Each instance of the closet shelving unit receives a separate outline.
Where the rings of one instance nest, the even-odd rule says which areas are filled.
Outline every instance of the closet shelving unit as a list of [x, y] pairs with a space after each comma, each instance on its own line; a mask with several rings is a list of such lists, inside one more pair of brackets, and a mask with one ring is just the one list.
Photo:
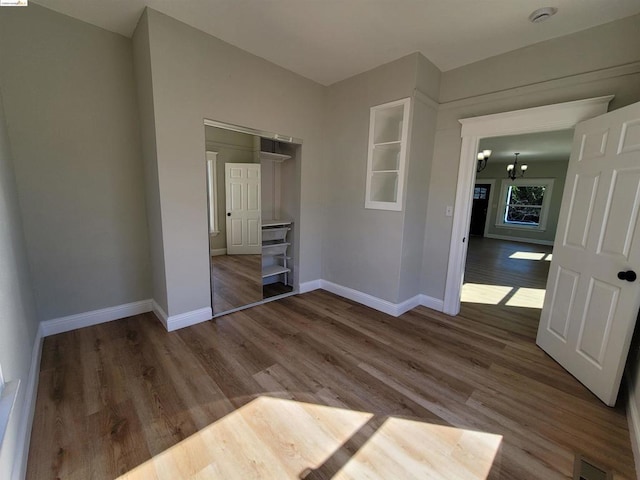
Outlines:
[[[291, 271], [291, 258], [289, 254], [291, 245], [290, 236], [292, 225], [291, 220], [278, 219], [262, 220], [262, 273], [263, 283], [270, 283], [279, 279], [273, 277], [280, 277], [285, 285], [289, 285], [289, 279]], [[280, 195], [281, 189], [280, 164], [293, 157], [286, 154], [260, 151], [260, 161], [269, 161], [274, 163], [273, 187], [274, 197], [274, 215], [279, 215], [280, 209]]]
[[263, 260], [262, 275], [263, 279], [278, 275], [284, 275], [284, 284], [288, 286], [289, 274], [291, 270], [288, 263], [291, 259], [288, 255], [288, 250], [291, 244], [288, 240], [288, 236], [291, 230], [292, 221], [286, 220], [267, 220], [262, 222], [262, 252]]

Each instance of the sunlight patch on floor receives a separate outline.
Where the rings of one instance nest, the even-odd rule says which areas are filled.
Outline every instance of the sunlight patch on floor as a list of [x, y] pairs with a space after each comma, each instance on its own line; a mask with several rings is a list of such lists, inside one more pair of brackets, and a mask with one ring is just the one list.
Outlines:
[[546, 254], [546, 253], [535, 252], [521, 251], [517, 251], [508, 257], [512, 259], [535, 260], [543, 260]]
[[461, 302], [466, 303], [475, 303], [489, 305], [504, 305], [514, 307], [534, 308], [541, 309], [543, 305], [546, 290], [542, 289], [485, 284], [471, 283], [465, 283], [462, 288], [461, 295]]
[[486, 304], [491, 305], [499, 305], [512, 291], [514, 287], [485, 284], [469, 283], [465, 283], [462, 288], [461, 297], [461, 302]]
[[[314, 471], [322, 467], [332, 456], [335, 462], [325, 464], [324, 474], [329, 473], [331, 478], [344, 479], [429, 478], [438, 479], [459, 478], [485, 480], [496, 458], [502, 439], [499, 435], [389, 417], [377, 428], [368, 422], [375, 416], [371, 413], [305, 403], [286, 399], [261, 396], [154, 457], [118, 478], [122, 480], [173, 479], [293, 479], [314, 478]], [[342, 447], [357, 433], [363, 445], [354, 453]], [[326, 472], [332, 465], [335, 471]]]
[[370, 478], [478, 479], [486, 479], [492, 467], [503, 436], [397, 418], [389, 418], [364, 445], [332, 479], [339, 480]]
[[507, 306], [531, 308], [537, 308], [542, 309], [545, 295], [545, 289], [528, 288], [520, 287], [515, 292], [506, 302]]

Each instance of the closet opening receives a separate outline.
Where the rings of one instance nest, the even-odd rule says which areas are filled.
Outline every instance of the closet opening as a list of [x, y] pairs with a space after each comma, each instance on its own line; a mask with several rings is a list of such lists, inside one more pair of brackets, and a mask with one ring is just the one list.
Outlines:
[[206, 152], [204, 169], [206, 176], [211, 296], [214, 317], [268, 301], [298, 293], [299, 235], [296, 227], [299, 221], [301, 141], [294, 138], [206, 120], [205, 125]]

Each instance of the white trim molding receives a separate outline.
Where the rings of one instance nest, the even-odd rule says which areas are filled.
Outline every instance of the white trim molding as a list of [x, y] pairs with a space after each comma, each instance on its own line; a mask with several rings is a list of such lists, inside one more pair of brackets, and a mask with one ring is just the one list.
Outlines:
[[225, 248], [220, 248], [216, 249], [211, 249], [210, 251], [210, 255], [213, 256], [217, 256], [226, 255], [227, 253], [227, 249]]
[[170, 332], [206, 321], [211, 320], [213, 316], [211, 307], [205, 307], [200, 309], [171, 316], [167, 315], [166, 313], [155, 300], [152, 300], [152, 311], [164, 326], [167, 331]]
[[0, 393], [0, 447], [1, 447], [6, 431], [20, 387], [20, 379], [16, 379], [3, 384]]
[[527, 109], [482, 116], [460, 120], [462, 127], [462, 144], [460, 158], [450, 247], [444, 301], [444, 314], [457, 315], [460, 310], [460, 297], [467, 251], [467, 241], [471, 212], [473, 187], [476, 180], [477, 152], [481, 138], [573, 128], [581, 121], [606, 113], [609, 102], [613, 99], [612, 95]]
[[300, 284], [300, 293], [306, 293], [318, 289], [322, 289], [369, 307], [395, 317], [397, 317], [410, 310], [420, 305], [442, 312], [443, 310], [443, 301], [421, 294], [416, 295], [400, 303], [394, 303], [351, 288], [340, 285], [326, 280], [319, 279]]
[[300, 283], [299, 288], [299, 293], [305, 293], [322, 288], [321, 283], [322, 285], [322, 280], [318, 279], [314, 280]]
[[374, 309], [396, 317], [420, 304], [418, 296], [416, 296], [399, 304], [393, 303], [383, 299], [340, 285], [325, 280], [321, 280], [321, 288], [325, 290], [369, 307]]
[[143, 300], [135, 302], [77, 314], [59, 318], [47, 320], [41, 322], [42, 334], [45, 337], [85, 327], [99, 324], [152, 311], [152, 300]]
[[168, 331], [170, 332], [210, 320], [214, 317], [213, 316], [211, 307], [206, 307], [200, 309], [168, 317], [166, 326]]
[[640, 478], [640, 412], [638, 412], [634, 378], [632, 368], [628, 365], [625, 371], [625, 375], [627, 386], [627, 396], [626, 413], [635, 467], [639, 480]]
[[168, 316], [166, 313], [155, 300], [152, 300], [152, 311], [155, 315], [160, 321], [167, 330], [168, 328]]
[[35, 411], [36, 402], [39, 379], [40, 363], [41, 359], [43, 342], [43, 326], [41, 322], [37, 330], [32, 351], [31, 363], [25, 389], [24, 404], [21, 417], [19, 421], [16, 452], [14, 457], [11, 478], [13, 480], [21, 480], [25, 478], [33, 422]]
[[443, 312], [444, 308], [444, 303], [442, 299], [439, 299], [422, 294], [420, 300], [420, 305], [431, 309], [439, 312]]

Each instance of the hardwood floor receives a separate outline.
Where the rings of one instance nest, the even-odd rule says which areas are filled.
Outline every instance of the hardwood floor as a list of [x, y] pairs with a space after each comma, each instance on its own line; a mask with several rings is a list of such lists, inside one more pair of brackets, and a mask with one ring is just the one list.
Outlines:
[[536, 314], [531, 309], [467, 303], [455, 319], [420, 306], [397, 319], [321, 290], [272, 302], [168, 334], [151, 313], [45, 338], [27, 479], [68, 478], [72, 479], [151, 478], [305, 478], [311, 480], [327, 478], [556, 479], [571, 477], [576, 452], [615, 470], [615, 479], [636, 478], [623, 404], [609, 409], [534, 345]]
[[552, 252], [552, 246], [538, 245], [478, 237], [469, 237], [469, 243], [464, 282], [461, 296], [464, 303], [479, 303], [538, 309], [537, 316], [543, 305], [546, 284]]
[[211, 257], [212, 301], [214, 314], [225, 312], [243, 306], [258, 302], [263, 299], [262, 271], [262, 254], [250, 255], [220, 255]]
[[[29, 465], [28, 478], [159, 478], [408, 478], [470, 478], [541, 479], [570, 478], [576, 452], [615, 470], [615, 478], [634, 478], [633, 463], [623, 406], [610, 410], [534, 345], [540, 309], [508, 306], [508, 300], [490, 304], [464, 302], [460, 316], [452, 318], [421, 307], [396, 319], [325, 292], [314, 292], [257, 307], [167, 335], [151, 313], [52, 337], [45, 341]], [[465, 283], [544, 289], [551, 248], [485, 239], [471, 239]]]

